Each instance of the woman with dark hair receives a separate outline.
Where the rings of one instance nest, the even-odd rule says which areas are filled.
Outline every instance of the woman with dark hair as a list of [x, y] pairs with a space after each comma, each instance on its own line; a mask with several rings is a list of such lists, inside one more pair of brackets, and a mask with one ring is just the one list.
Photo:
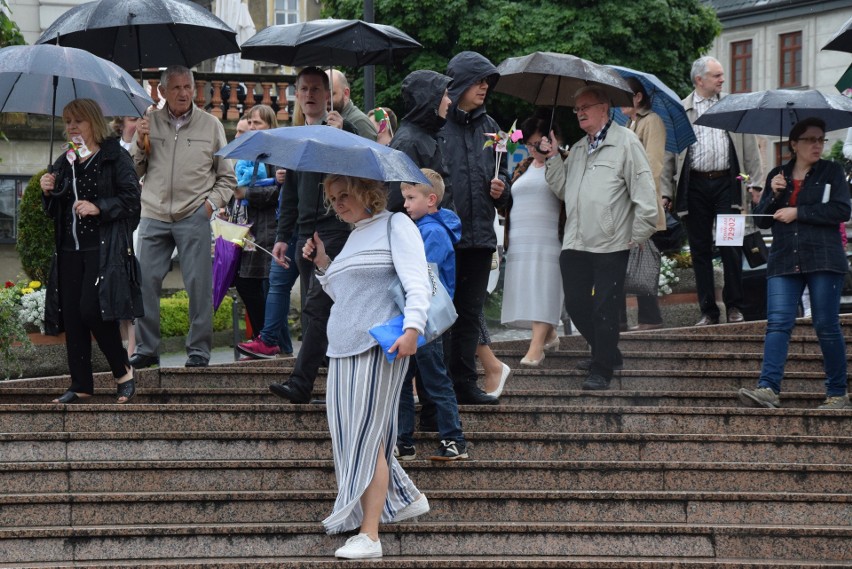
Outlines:
[[[621, 107], [621, 111], [630, 119], [626, 126], [636, 134], [645, 149], [654, 179], [657, 194], [658, 212], [657, 231], [666, 231], [666, 221], [665, 212], [662, 204], [661, 177], [665, 152], [666, 132], [663, 121], [651, 108], [651, 100], [643, 84], [633, 76], [626, 79], [633, 92], [633, 107]], [[663, 327], [663, 320], [656, 295], [637, 295], [638, 323], [629, 330], [649, 330]], [[626, 297], [622, 315], [622, 323], [626, 326]]]
[[521, 129], [529, 156], [515, 168], [512, 181], [513, 192], [506, 216], [507, 238], [503, 243], [507, 253], [501, 321], [505, 325], [532, 330], [532, 337], [527, 352], [520, 362], [521, 366], [540, 367], [547, 352], [558, 348], [559, 341], [556, 329], [562, 312], [563, 291], [559, 261], [562, 246], [559, 237], [560, 213], [565, 208], [549, 189], [545, 179], [545, 154], [537, 148], [543, 137], [559, 135], [552, 131], [548, 134], [549, 120], [534, 116], [522, 122]]
[[[328, 370], [326, 404], [338, 491], [332, 513], [322, 522], [330, 535], [360, 528], [359, 532], [335, 552], [336, 557], [351, 559], [382, 557], [382, 548], [378, 533], [379, 523], [399, 522], [429, 512], [428, 500], [414, 485], [393, 454], [397, 438], [397, 421], [401, 391], [411, 355], [416, 352], [418, 334], [423, 334], [430, 298], [424, 246], [418, 228], [408, 216], [393, 214], [386, 210], [387, 194], [383, 182], [330, 174], [323, 183], [327, 203], [341, 220], [354, 226], [339, 255], [331, 260], [317, 232], [303, 247], [303, 257], [315, 264], [317, 278], [325, 291], [334, 301], [328, 321]], [[405, 293], [402, 333], [387, 352], [395, 355], [392, 363], [368, 331], [371, 327], [399, 314], [390, 290], [398, 278]]]
[[757, 389], [739, 389], [739, 399], [744, 405], [771, 408], [780, 408], [780, 393], [791, 333], [798, 311], [799, 300], [805, 287], [810, 291], [813, 322], [824, 360], [826, 399], [819, 409], [846, 409], [851, 407], [847, 390], [846, 342], [839, 322], [840, 296], [849, 267], [838, 230], [838, 224], [846, 222], [850, 216], [850, 192], [841, 165], [821, 158], [826, 141], [824, 120], [812, 117], [798, 122], [790, 131], [788, 144], [793, 156], [789, 162], [772, 170], [767, 177], [764, 192], [754, 213], [768, 216], [755, 218], [756, 226], [772, 229], [773, 241], [767, 264], [767, 323], [762, 367]]
[[117, 384], [117, 403], [127, 403], [135, 394], [135, 384], [127, 352], [122, 344], [119, 321], [143, 316], [139, 280], [139, 267], [133, 252], [132, 233], [138, 223], [140, 214], [140, 188], [131, 157], [110, 134], [110, 129], [97, 103], [89, 99], [77, 99], [67, 104], [63, 111], [66, 134], [71, 142], [68, 149], [53, 165], [53, 173], [45, 173], [40, 180], [45, 210], [54, 220], [56, 247], [48, 283], [45, 310], [46, 331], [56, 335], [64, 329], [71, 387], [53, 403], [73, 403], [88, 399], [94, 392], [90, 339], [94, 336], [109, 365]]

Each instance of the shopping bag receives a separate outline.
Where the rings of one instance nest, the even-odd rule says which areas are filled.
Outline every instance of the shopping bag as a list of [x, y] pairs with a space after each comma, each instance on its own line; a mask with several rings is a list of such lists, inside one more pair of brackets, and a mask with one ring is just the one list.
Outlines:
[[625, 294], [634, 294], [642, 296], [657, 296], [659, 287], [659, 277], [661, 261], [661, 254], [652, 241], [648, 240], [640, 247], [633, 247], [630, 251], [624, 287]]

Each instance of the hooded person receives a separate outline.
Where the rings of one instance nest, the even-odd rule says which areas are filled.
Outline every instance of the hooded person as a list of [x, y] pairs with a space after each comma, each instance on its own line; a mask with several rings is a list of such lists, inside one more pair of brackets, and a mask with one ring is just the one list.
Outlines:
[[[448, 88], [452, 82], [451, 78], [431, 70], [418, 70], [409, 74], [402, 82], [402, 97], [406, 114], [401, 125], [388, 146], [406, 154], [418, 167], [432, 169], [444, 178], [445, 190], [440, 207], [453, 209], [452, 185], [445, 167], [441, 147], [436, 139], [440, 130], [444, 126], [450, 102]], [[404, 212], [403, 201], [398, 181], [390, 185], [388, 209], [395, 212]]]
[[495, 179], [496, 154], [493, 148], [483, 148], [487, 133], [499, 132], [500, 126], [486, 113], [485, 100], [499, 78], [496, 67], [480, 53], [465, 51], [454, 56], [448, 64], [446, 75], [453, 79], [448, 92], [452, 101], [445, 124], [439, 133], [445, 165], [453, 190], [453, 203], [462, 223], [462, 236], [456, 247], [456, 289], [454, 303], [459, 316], [452, 329], [449, 368], [459, 404], [496, 404], [498, 399], [485, 394], [477, 385], [476, 351], [480, 335], [479, 317], [484, 305], [492, 258], [498, 244], [493, 224], [497, 208], [506, 207], [510, 198], [510, 184], [507, 165], [501, 164]]

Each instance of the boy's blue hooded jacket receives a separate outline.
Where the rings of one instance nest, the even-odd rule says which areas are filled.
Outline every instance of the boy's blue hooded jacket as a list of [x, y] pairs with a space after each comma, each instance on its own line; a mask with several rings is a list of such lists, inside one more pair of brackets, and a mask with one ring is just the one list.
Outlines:
[[454, 296], [456, 271], [454, 246], [461, 238], [461, 223], [459, 217], [452, 211], [448, 209], [441, 209], [434, 213], [425, 215], [416, 222], [424, 243], [427, 262], [436, 264], [439, 268], [439, 278], [450, 296]]

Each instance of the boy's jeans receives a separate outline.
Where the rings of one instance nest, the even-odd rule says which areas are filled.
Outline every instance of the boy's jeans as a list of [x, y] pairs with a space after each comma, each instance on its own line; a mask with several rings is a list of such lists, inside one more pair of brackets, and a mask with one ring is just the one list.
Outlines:
[[413, 396], [412, 380], [416, 373], [428, 397], [436, 405], [438, 431], [442, 440], [464, 441], [458, 409], [458, 405], [452, 381], [446, 371], [443, 354], [443, 341], [440, 337], [418, 348], [404, 380], [402, 388], [398, 419], [398, 444], [405, 446], [414, 446], [413, 438], [415, 417], [415, 408]]

